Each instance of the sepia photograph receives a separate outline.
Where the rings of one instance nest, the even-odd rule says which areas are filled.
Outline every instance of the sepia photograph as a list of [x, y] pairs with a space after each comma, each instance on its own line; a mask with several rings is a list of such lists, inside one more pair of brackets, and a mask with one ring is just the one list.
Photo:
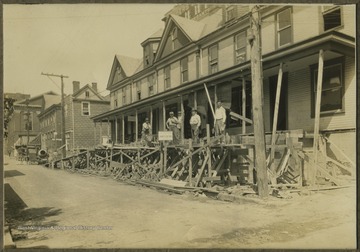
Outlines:
[[3, 249], [160, 249], [315, 249], [357, 249], [356, 157], [357, 70], [356, 63], [356, 4], [349, 4], [169, 3], [3, 4], [3, 194]]

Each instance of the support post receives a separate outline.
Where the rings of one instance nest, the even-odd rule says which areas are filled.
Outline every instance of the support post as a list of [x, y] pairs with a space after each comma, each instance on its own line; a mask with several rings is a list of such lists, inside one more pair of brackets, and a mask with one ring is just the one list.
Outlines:
[[[211, 177], [212, 176], [211, 171], [212, 166], [211, 157], [211, 146], [208, 146], [207, 149], [207, 156], [209, 157], [208, 160], [208, 177]], [[206, 124], [206, 129], [207, 143], [210, 143], [210, 125], [208, 124]]]
[[[244, 77], [242, 79], [242, 116], [245, 117], [246, 117], [246, 81]], [[242, 120], [242, 134], [246, 134], [246, 121], [244, 120]]]
[[122, 144], [125, 144], [125, 115], [122, 115]]
[[167, 145], [164, 144], [164, 161], [163, 165], [164, 164], [163, 168], [163, 172], [164, 174], [167, 169]]
[[314, 140], [313, 144], [314, 162], [314, 170], [312, 171], [311, 182], [312, 185], [315, 185], [317, 171], [318, 153], [319, 133], [320, 115], [321, 97], [322, 89], [323, 75], [324, 53], [322, 49], [319, 51], [318, 68], [317, 84], [316, 95], [315, 116], [314, 127]]
[[87, 166], [86, 164], [86, 169], [88, 169], [90, 165], [89, 163], [90, 161], [90, 153], [88, 149], [87, 148], [86, 157], [86, 162]]
[[160, 168], [160, 172], [164, 174], [166, 170], [166, 168], [164, 166], [164, 148], [163, 141], [160, 141], [160, 164], [163, 166]]
[[102, 122], [100, 122], [100, 143], [102, 146]]
[[[276, 168], [275, 165], [274, 161], [275, 153], [275, 149], [276, 135], [278, 119], [278, 114], [279, 106], [281, 91], [282, 83], [283, 67], [283, 63], [280, 63], [278, 75], [277, 84], [276, 94], [274, 110], [273, 121], [272, 129], [271, 144], [270, 160], [271, 166], [271, 171], [274, 172]], [[276, 178], [272, 178], [271, 184], [276, 184]]]
[[263, 107], [263, 88], [261, 52], [260, 27], [260, 20], [259, 11], [260, 7], [256, 5], [251, 9], [250, 24], [253, 36], [249, 40], [251, 48], [251, 61], [252, 83], [252, 97], [253, 119], [255, 146], [256, 157], [255, 162], [257, 173], [257, 177], [258, 193], [261, 198], [267, 198], [269, 192], [268, 183], [266, 159], [265, 132], [264, 128]]
[[192, 161], [192, 141], [189, 141], [189, 186], [192, 186], [192, 174], [193, 170], [192, 167], [193, 169], [192, 164], [193, 166]]
[[181, 128], [181, 142], [183, 142], [185, 138], [184, 137], [184, 119], [185, 115], [184, 111], [183, 96], [182, 94], [180, 97], [180, 102], [181, 118], [180, 126]]
[[197, 91], [194, 91], [194, 108], [197, 109]]
[[[96, 137], [96, 122], [94, 122], [94, 146], [98, 145], [97, 144]], [[73, 150], [75, 150], [75, 148], [73, 145]]]
[[138, 126], [138, 111], [136, 108], [135, 115], [135, 125], [136, 123], [135, 128], [136, 133], [135, 138], [135, 142], [138, 142], [138, 129], [139, 131]]
[[110, 141], [111, 138], [110, 135], [110, 129], [109, 116], [107, 119], [107, 135]]
[[118, 142], [118, 123], [117, 116], [115, 116], [115, 142], [113, 143], [117, 144]]
[[163, 129], [165, 132], [166, 128], [166, 114], [165, 101], [162, 102], [163, 117]]

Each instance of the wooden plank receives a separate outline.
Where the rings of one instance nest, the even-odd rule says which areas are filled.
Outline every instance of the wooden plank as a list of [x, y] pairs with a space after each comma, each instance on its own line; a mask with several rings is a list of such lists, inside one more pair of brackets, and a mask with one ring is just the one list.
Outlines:
[[229, 155], [228, 151], [224, 151], [225, 153], [224, 155], [224, 152], [220, 160], [215, 169], [215, 171], [214, 171], [212, 176], [216, 176], [219, 171], [220, 170], [222, 166], [225, 161], [226, 157], [230, 156]]
[[189, 141], [189, 162], [188, 160], [189, 164], [189, 185], [192, 186], [192, 175], [193, 169], [192, 165], [193, 167], [192, 160], [192, 151], [193, 149], [192, 145], [192, 141]]
[[347, 161], [351, 163], [354, 168], [356, 168], [356, 166], [354, 162], [341, 150], [338, 146], [327, 137], [324, 137], [326, 141], [330, 143], [331, 145], [332, 146], [338, 150], [343, 156], [343, 157], [347, 159]]
[[118, 140], [118, 123], [117, 116], [115, 116], [115, 139], [114, 143], [117, 144]]
[[245, 122], [252, 124], [253, 124], [253, 121], [252, 120], [247, 118], [244, 116], [238, 114], [234, 112], [230, 112], [230, 117], [233, 117], [242, 121]]
[[166, 112], [165, 101], [163, 101], [162, 104], [162, 108], [163, 112], [162, 110], [163, 114], [163, 129], [165, 132], [166, 128]]
[[[208, 163], [208, 176], [211, 176], [212, 173], [211, 172], [212, 167], [211, 152], [210, 146], [208, 146], [207, 149], [207, 155], [209, 156]], [[210, 140], [210, 125], [208, 124], [206, 124], [206, 131], [207, 141], [209, 144]]]
[[182, 144], [185, 138], [184, 137], [184, 120], [185, 116], [184, 107], [183, 95], [181, 95], [180, 98], [180, 103], [181, 119], [180, 123], [181, 131], [181, 142]]
[[210, 107], [214, 118], [214, 122], [215, 120], [215, 115], [214, 108], [213, 108], [211, 99], [206, 85], [204, 82], [204, 89], [205, 89], [209, 104]]
[[[273, 121], [272, 130], [271, 142], [271, 146], [274, 146], [276, 141], [276, 135], [278, 119], [278, 114], [280, 99], [282, 83], [283, 69], [283, 64], [281, 61], [279, 68], [277, 84], [276, 95], [274, 109]], [[271, 148], [270, 156], [271, 160], [273, 160], [275, 156], [275, 149], [273, 148]], [[274, 162], [272, 162], [272, 167], [270, 168], [274, 171], [275, 170], [275, 166]]]
[[210, 177], [204, 177], [203, 180], [206, 181], [221, 181], [221, 176], [214, 176]]
[[[246, 81], [244, 77], [242, 79], [242, 116], [246, 118]], [[242, 120], [242, 134], [246, 134], [246, 121], [244, 120]]]
[[315, 110], [314, 131], [314, 140], [313, 144], [314, 162], [314, 169], [311, 180], [312, 185], [316, 184], [315, 183], [315, 180], [317, 168], [318, 156], [318, 141], [319, 137], [320, 117], [320, 111], [321, 101], [322, 89], [323, 75], [324, 53], [322, 49], [319, 51], [318, 68], [317, 84], [316, 101]]
[[138, 125], [139, 127], [138, 122], [138, 111], [136, 108], [135, 113], [135, 133], [136, 131], [135, 135], [136, 133], [135, 137], [135, 141], [138, 142], [138, 134], [139, 130]]
[[124, 117], [126, 116], [122, 115], [122, 144], [125, 144], [125, 118]]
[[291, 153], [290, 149], [287, 149], [287, 151], [279, 167], [276, 172], [278, 177], [279, 176], [284, 172], [284, 171], [286, 167]]
[[204, 171], [204, 169], [207, 163], [207, 161], [209, 158], [209, 156], [206, 156], [204, 160], [200, 170], [198, 174], [197, 181], [195, 183], [195, 187], [197, 187], [201, 179], [202, 175]]
[[184, 187], [186, 184], [186, 182], [182, 181], [173, 180], [164, 178], [158, 183], [168, 185], [176, 187]]

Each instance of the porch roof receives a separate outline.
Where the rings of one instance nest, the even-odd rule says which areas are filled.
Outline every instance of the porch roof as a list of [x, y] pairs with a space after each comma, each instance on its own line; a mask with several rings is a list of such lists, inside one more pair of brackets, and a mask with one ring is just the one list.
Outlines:
[[[336, 52], [348, 56], [355, 57], [355, 38], [336, 31], [331, 31], [309, 39], [300, 42], [263, 55], [263, 70], [276, 66], [283, 62], [295, 61], [314, 54], [318, 53], [320, 49]], [[106, 112], [90, 118], [95, 122], [106, 121], [111, 117], [128, 112], [133, 109], [143, 107], [156, 102], [166, 100], [172, 97], [181, 95], [196, 90], [202, 89], [204, 83], [208, 83], [213, 84], [227, 81], [244, 76], [251, 75], [251, 62], [249, 60], [243, 63], [226, 69], [210, 75], [199, 78], [186, 84], [181, 85], [169, 90], [146, 98], [135, 102]]]

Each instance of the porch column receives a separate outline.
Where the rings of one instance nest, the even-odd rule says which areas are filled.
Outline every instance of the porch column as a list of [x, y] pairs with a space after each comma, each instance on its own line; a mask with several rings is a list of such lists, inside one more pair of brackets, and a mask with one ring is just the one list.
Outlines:
[[138, 111], [136, 108], [135, 113], [135, 118], [136, 116], [135, 121], [135, 125], [136, 123], [135, 128], [136, 133], [135, 138], [135, 142], [139, 141], [138, 140]]
[[197, 91], [194, 91], [194, 108], [197, 109]]
[[100, 144], [102, 144], [102, 120], [100, 123]]
[[315, 112], [314, 133], [313, 151], [314, 155], [314, 167], [311, 179], [311, 184], [314, 185], [316, 180], [317, 169], [318, 153], [319, 130], [320, 118], [321, 94], [322, 92], [323, 72], [324, 58], [324, 52], [322, 49], [319, 51], [318, 72], [317, 80], [316, 99]]
[[[246, 81], [244, 77], [242, 79], [242, 116], [245, 117], [246, 117]], [[242, 120], [242, 134], [246, 134], [246, 121], [244, 120]]]
[[[276, 135], [278, 119], [278, 114], [280, 98], [282, 83], [283, 67], [283, 63], [280, 63], [278, 75], [277, 84], [276, 94], [274, 110], [273, 121], [272, 129], [271, 144], [271, 150], [270, 157], [271, 167], [271, 171], [275, 171], [276, 168], [274, 164], [275, 148], [274, 146], [276, 141]], [[276, 178], [272, 178], [272, 184], [276, 184]]]
[[153, 118], [153, 109], [151, 105], [150, 107], [150, 116], [149, 120], [150, 118], [150, 124], [152, 128]]
[[181, 116], [181, 138], [183, 142], [184, 139], [184, 120], [185, 116], [184, 109], [183, 99], [183, 95], [180, 96], [180, 100]]
[[[96, 122], [94, 122], [94, 146], [98, 145], [97, 144], [96, 141], [97, 143], [96, 138]], [[74, 147], [73, 145], [73, 149], [76, 149]]]
[[165, 101], [162, 102], [163, 114], [163, 129], [165, 132], [166, 128], [166, 114]]
[[216, 109], [217, 100], [218, 102], [217, 91], [217, 84], [215, 84], [214, 89], [214, 101], [215, 105], [214, 103], [215, 107]]
[[122, 115], [122, 144], [125, 144], [125, 120], [124, 119], [125, 115]]
[[118, 140], [118, 124], [117, 117], [115, 114], [115, 144], [117, 144]]
[[109, 116], [107, 119], [107, 136], [110, 137], [110, 129]]

